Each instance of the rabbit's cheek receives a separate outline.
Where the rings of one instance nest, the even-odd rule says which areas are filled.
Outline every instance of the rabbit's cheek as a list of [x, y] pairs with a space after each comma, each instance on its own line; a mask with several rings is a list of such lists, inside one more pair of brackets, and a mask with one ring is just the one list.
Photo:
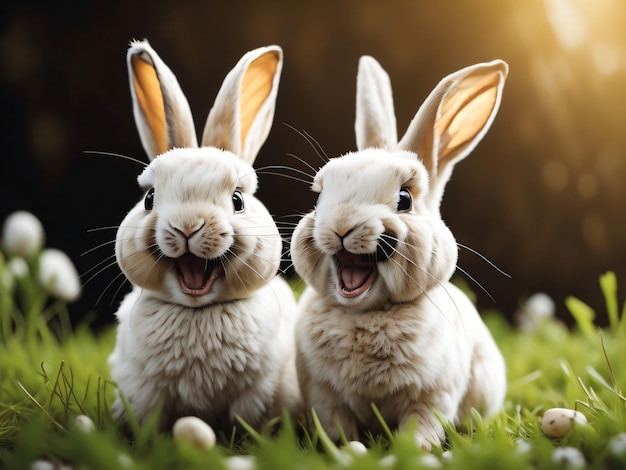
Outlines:
[[120, 264], [121, 269], [129, 280], [134, 284], [150, 290], [158, 291], [162, 291], [163, 280], [168, 272], [171, 268], [169, 262], [162, 260], [156, 260], [152, 254], [146, 251], [135, 252], [132, 256], [125, 256], [126, 249], [120, 252], [123, 258]]
[[313, 238], [315, 246], [318, 250], [328, 255], [332, 255], [342, 248], [342, 239], [334, 231], [324, 227], [318, 227], [316, 226], [313, 231]]
[[116, 255], [118, 263], [127, 278], [133, 283], [147, 289], [161, 291], [163, 280], [171, 266], [169, 262], [159, 259], [152, 251], [147, 248], [155, 245], [154, 233], [156, 221], [155, 217], [143, 217], [143, 209], [136, 206], [127, 216], [122, 223], [116, 235]]

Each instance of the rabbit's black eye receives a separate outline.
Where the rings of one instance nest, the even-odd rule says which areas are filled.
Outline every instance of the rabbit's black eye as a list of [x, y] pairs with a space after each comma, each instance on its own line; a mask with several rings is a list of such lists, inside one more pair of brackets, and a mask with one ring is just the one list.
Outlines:
[[397, 206], [397, 211], [402, 212], [409, 211], [412, 206], [412, 196], [410, 192], [407, 188], [402, 188], [399, 192], [399, 198]]
[[235, 190], [232, 197], [233, 205], [235, 213], [240, 213], [244, 211], [245, 209], [244, 203], [243, 196], [239, 190]]
[[150, 188], [147, 193], [144, 200], [144, 205], [146, 210], [148, 211], [152, 210], [154, 202], [154, 188]]

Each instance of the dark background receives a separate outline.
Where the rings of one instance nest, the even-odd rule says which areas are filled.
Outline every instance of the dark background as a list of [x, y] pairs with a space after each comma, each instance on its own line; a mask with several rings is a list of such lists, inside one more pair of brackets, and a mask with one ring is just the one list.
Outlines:
[[[492, 294], [495, 303], [476, 287], [480, 308], [497, 308], [510, 318], [522, 299], [539, 290], [555, 298], [559, 316], [567, 318], [562, 300], [571, 293], [603, 311], [597, 279], [605, 270], [616, 270], [619, 282], [626, 283], [626, 227], [622, 203], [626, 190], [626, 6], [621, 0], [497, 0], [387, 1], [365, 0], [323, 1], [185, 1], [167, 2], [110, 0], [83, 2], [2, 2], [0, 20], [0, 102], [3, 116], [0, 176], [0, 218], [17, 209], [31, 210], [44, 222], [48, 245], [63, 249], [72, 257], [86, 281], [82, 299], [70, 308], [75, 319], [88, 312], [96, 313], [96, 326], [109, 322], [122, 294], [128, 290], [112, 261], [114, 230], [89, 231], [117, 225], [139, 196], [135, 179], [141, 167], [122, 159], [84, 154], [88, 150], [114, 152], [146, 160], [132, 118], [125, 59], [129, 39], [146, 37], [177, 76], [190, 102], [198, 129], [202, 126], [222, 79], [245, 51], [275, 42], [284, 48], [285, 61], [273, 130], [257, 161], [257, 166], [280, 164], [302, 167], [290, 152], [317, 166], [321, 164], [311, 146], [284, 123], [309, 132], [331, 157], [354, 149], [355, 80], [358, 58], [365, 53], [376, 57], [392, 76], [400, 136], [426, 96], [442, 77], [467, 65], [496, 58], [504, 59], [511, 65], [501, 109], [489, 133], [469, 158], [457, 166], [441, 208], [458, 241], [484, 254], [513, 277], [506, 278], [476, 256], [462, 249], [459, 264]], [[259, 196], [278, 218], [301, 213], [311, 208], [314, 200], [303, 183], [261, 173]]]

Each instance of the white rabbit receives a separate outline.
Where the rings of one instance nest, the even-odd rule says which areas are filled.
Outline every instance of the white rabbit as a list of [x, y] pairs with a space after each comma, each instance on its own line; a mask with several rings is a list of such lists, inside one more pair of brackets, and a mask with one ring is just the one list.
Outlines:
[[257, 429], [269, 418], [280, 415], [282, 408], [295, 409], [300, 400], [295, 369], [294, 325], [297, 303], [287, 282], [276, 276], [282, 253], [282, 241], [275, 223], [265, 206], [254, 195], [258, 180], [252, 165], [269, 132], [273, 118], [282, 62], [282, 50], [276, 45], [247, 52], [225, 79], [206, 122], [200, 148], [197, 143], [191, 111], [175, 77], [146, 41], [131, 43], [127, 57], [134, 113], [141, 140], [151, 161], [137, 179], [146, 196], [126, 215], [116, 235], [116, 255], [119, 266], [134, 287], [119, 307], [116, 346], [108, 361], [119, 392], [112, 409], [114, 418], [126, 419], [120, 392], [127, 400], [136, 418], [141, 422], [161, 404], [161, 429], [168, 429], [179, 416], [195, 415], [220, 430], [231, 431], [237, 414]]
[[300, 301], [296, 332], [298, 378], [307, 409], [313, 408], [330, 437], [338, 440], [340, 426], [349, 439], [358, 439], [360, 432], [381, 430], [371, 405], [376, 405], [389, 427], [404, 427], [410, 420], [417, 423], [416, 441], [427, 450], [446, 437], [438, 415], [447, 422], [463, 425], [472, 406], [489, 417], [501, 408], [506, 392], [506, 367], [500, 351], [470, 300], [449, 281], [456, 267], [458, 251], [455, 239], [440, 217], [439, 204], [454, 164], [466, 156], [486, 133], [497, 112], [509, 66], [497, 60], [463, 69], [442, 80], [418, 111], [403, 138], [398, 142], [391, 87], [388, 75], [373, 58], [365, 56], [360, 59], [357, 83], [356, 131], [358, 151], [330, 160], [316, 175], [311, 189], [319, 194], [315, 209], [300, 220], [291, 240], [291, 254], [296, 272], [309, 284]]

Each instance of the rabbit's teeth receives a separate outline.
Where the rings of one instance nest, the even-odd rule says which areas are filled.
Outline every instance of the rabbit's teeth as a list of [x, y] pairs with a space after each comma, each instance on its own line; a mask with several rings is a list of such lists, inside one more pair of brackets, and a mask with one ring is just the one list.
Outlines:
[[336, 254], [338, 262], [338, 290], [341, 295], [348, 298], [354, 298], [367, 291], [373, 284], [377, 276], [377, 271], [371, 255], [360, 255], [351, 253], [343, 249]]
[[210, 290], [215, 280], [223, 274], [222, 268], [217, 260], [210, 260], [198, 257], [190, 253], [187, 253], [178, 258], [176, 263], [178, 268], [180, 285], [183, 292], [188, 295], [199, 296], [207, 294]]

